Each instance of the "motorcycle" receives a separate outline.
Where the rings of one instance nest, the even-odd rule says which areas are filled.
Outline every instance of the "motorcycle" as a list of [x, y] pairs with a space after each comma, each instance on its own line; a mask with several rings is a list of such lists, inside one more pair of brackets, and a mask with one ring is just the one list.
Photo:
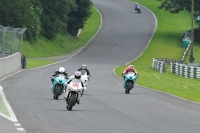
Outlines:
[[52, 87], [51, 88], [51, 89], [54, 95], [54, 97], [53, 98], [57, 100], [60, 95], [65, 91], [67, 84], [67, 80], [65, 76], [66, 75], [60, 74], [55, 77], [50, 77], [55, 79], [54, 80]]
[[137, 11], [140, 13], [141, 13], [141, 9], [140, 6], [136, 6], [135, 9]]
[[67, 89], [65, 95], [65, 100], [67, 104], [67, 108], [70, 112], [72, 109], [72, 108], [77, 102], [78, 101], [80, 100], [81, 94], [83, 89], [81, 84], [79, 80], [74, 80], [72, 81], [68, 84]]
[[134, 85], [138, 76], [135, 76], [137, 75], [133, 72], [127, 72], [129, 73], [125, 75], [124, 82], [125, 93], [128, 94], [129, 94], [130, 90], [135, 87], [134, 86]]
[[[81, 72], [81, 77], [84, 81], [84, 85], [87, 87], [89, 79], [89, 78], [86, 71], [84, 70], [79, 71]], [[84, 90], [83, 89], [83, 91], [84, 91]], [[82, 94], [83, 94], [83, 93], [82, 92]]]

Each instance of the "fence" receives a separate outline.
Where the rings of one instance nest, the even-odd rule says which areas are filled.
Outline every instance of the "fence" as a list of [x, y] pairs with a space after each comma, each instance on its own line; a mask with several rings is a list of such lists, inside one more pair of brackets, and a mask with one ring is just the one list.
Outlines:
[[23, 34], [26, 30], [26, 28], [18, 28], [6, 27], [0, 26], [0, 58], [2, 58], [15, 53], [18, 52], [20, 52], [21, 54], [22, 48]]

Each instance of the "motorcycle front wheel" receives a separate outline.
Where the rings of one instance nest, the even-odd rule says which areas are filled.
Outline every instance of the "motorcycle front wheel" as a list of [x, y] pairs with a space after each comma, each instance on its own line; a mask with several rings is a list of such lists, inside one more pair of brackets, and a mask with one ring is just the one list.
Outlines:
[[133, 84], [132, 83], [131, 81], [127, 81], [127, 86], [125, 92], [125, 93], [129, 94], [131, 89], [132, 89]]
[[57, 100], [61, 93], [62, 89], [60, 86], [57, 86], [56, 91], [55, 89], [54, 99], [56, 99]]
[[76, 97], [75, 93], [72, 93], [70, 98], [67, 100], [69, 100], [68, 103], [67, 108], [70, 112], [71, 111], [73, 106], [75, 105], [76, 101]]

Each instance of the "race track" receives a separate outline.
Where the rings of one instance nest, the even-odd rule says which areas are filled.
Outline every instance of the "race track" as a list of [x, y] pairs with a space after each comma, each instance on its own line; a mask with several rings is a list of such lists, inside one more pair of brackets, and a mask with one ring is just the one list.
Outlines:
[[[154, 32], [156, 25], [156, 21], [152, 13], [143, 6], [141, 15], [134, 11], [134, 3], [127, 0], [94, 0], [94, 5], [100, 12], [102, 16], [102, 26], [100, 30], [93, 40], [83, 50], [73, 57], [64, 62], [49, 66], [30, 70], [24, 70], [0, 82], [4, 89], [6, 95], [18, 119], [28, 133], [199, 133], [200, 129], [200, 105], [198, 104], [179, 99], [166, 94], [146, 89], [136, 86], [129, 95], [125, 94], [122, 85], [122, 80], [113, 73], [113, 69], [118, 65], [123, 65], [138, 57], [145, 49]], [[59, 100], [53, 100], [53, 96], [50, 88], [51, 84], [49, 76], [54, 70], [63, 65], [71, 76], [83, 63], [87, 65], [90, 70], [92, 77], [89, 83], [88, 88], [81, 99], [81, 104], [74, 107], [71, 112], [67, 110], [63, 96], [59, 97]]]

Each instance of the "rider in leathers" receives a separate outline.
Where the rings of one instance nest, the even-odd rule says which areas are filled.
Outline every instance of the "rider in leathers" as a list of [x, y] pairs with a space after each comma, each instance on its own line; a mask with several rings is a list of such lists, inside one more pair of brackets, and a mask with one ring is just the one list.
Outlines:
[[85, 64], [84, 63], [81, 67], [81, 69], [80, 67], [77, 71], [85, 70], [87, 73], [88, 78], [91, 77], [90, 72]]
[[140, 5], [137, 3], [135, 3], [135, 10], [140, 9]]
[[50, 77], [52, 84], [51, 88], [53, 93], [55, 93], [54, 90], [55, 92], [55, 88], [52, 88], [54, 80], [55, 77], [59, 74], [63, 74], [67, 80], [69, 78], [68, 75], [68, 71], [67, 73], [64, 67], [60, 67], [59, 69], [54, 72], [54, 73], [50, 75]]
[[137, 77], [138, 75], [138, 74], [136, 70], [133, 65], [128, 65], [130, 66], [126, 67], [122, 74], [122, 75], [125, 79], [125, 75], [129, 72], [131, 71], [135, 73]]
[[54, 80], [54, 76], [55, 78], [58, 74], [62, 74], [65, 75], [66, 79], [70, 78], [68, 76], [68, 71], [67, 73], [64, 67], [61, 67], [52, 74], [51, 75], [50, 77], [53, 84]]
[[[76, 71], [74, 75], [71, 76], [68, 80], [67, 84], [69, 84], [72, 80], [77, 79], [80, 81], [83, 89], [82, 92], [82, 94], [85, 89], [86, 91], [86, 87], [84, 85], [84, 81], [81, 77], [81, 72], [80, 71]], [[80, 100], [81, 94], [80, 93], [78, 94], [77, 103], [80, 104]], [[64, 97], [67, 98], [67, 97], [69, 90], [67, 89]]]

